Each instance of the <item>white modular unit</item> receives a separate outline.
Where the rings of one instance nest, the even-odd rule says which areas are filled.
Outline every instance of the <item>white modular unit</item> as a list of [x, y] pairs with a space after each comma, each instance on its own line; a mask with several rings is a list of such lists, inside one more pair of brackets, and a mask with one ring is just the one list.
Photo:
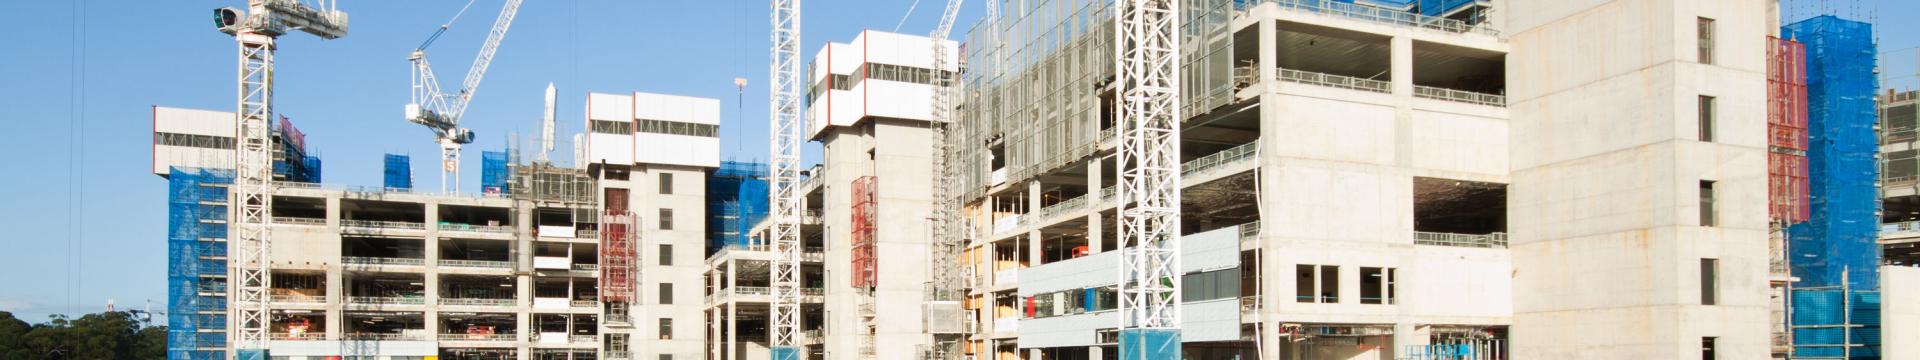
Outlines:
[[[585, 126], [587, 130], [586, 159], [575, 159], [580, 163], [596, 163], [629, 164], [633, 163], [634, 143], [633, 126], [633, 100], [631, 96], [594, 93], [589, 93], [586, 106], [587, 120]], [[611, 129], [623, 126], [618, 124], [625, 124], [624, 133]], [[596, 121], [602, 124], [598, 129], [595, 125]]]
[[171, 167], [222, 169], [233, 169], [233, 154], [235, 117], [233, 113], [227, 112], [154, 106], [152, 110], [152, 170], [155, 175], [167, 176]]
[[[717, 167], [719, 162], [719, 133], [720, 121], [719, 100], [715, 99], [635, 92], [632, 96], [632, 120], [635, 125], [632, 160], [639, 163], [680, 165], [704, 167]], [[663, 126], [669, 128], [667, 132], [657, 130]]]

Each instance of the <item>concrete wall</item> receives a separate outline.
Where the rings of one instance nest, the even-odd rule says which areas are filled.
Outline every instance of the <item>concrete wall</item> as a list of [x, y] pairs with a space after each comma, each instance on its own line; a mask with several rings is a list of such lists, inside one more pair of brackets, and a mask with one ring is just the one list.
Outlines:
[[[1584, 0], [1580, 1], [1510, 1], [1503, 12], [1513, 50], [1508, 59], [1513, 183], [1509, 208], [1514, 270], [1513, 354], [1518, 358], [1589, 359], [1699, 357], [1703, 337], [1715, 337], [1721, 358], [1762, 358], [1767, 356], [1766, 246], [1763, 47], [1771, 1]], [[1695, 17], [1716, 19], [1716, 64], [1699, 64], [1694, 54]], [[1716, 142], [1697, 141], [1696, 96], [1718, 96]], [[1719, 305], [1700, 305], [1699, 261], [1703, 258], [1720, 259]], [[1699, 227], [1699, 181], [1715, 181], [1719, 226]]]
[[[635, 132], [632, 157], [636, 163], [664, 164], [706, 167], [717, 167], [719, 163], [719, 140], [718, 133], [713, 136], [681, 135]], [[633, 120], [659, 120], [720, 126], [720, 102], [716, 99], [645, 93], [633, 93]]]
[[[630, 205], [639, 223], [640, 235], [635, 243], [637, 275], [636, 299], [632, 313], [634, 328], [632, 346], [635, 358], [652, 359], [662, 355], [671, 355], [675, 358], [702, 358], [707, 348], [706, 342], [707, 329], [704, 308], [705, 281], [703, 276], [706, 216], [705, 168], [674, 165], [638, 164], [630, 174]], [[662, 340], [658, 325], [661, 319], [673, 319], [671, 340]], [[673, 209], [672, 229], [661, 229], [659, 209]], [[672, 174], [671, 193], [662, 194], [659, 189], [660, 174]], [[672, 265], [662, 265], [660, 261], [661, 245], [672, 245]], [[672, 284], [671, 304], [661, 302], [660, 287], [662, 283]]]
[[1882, 357], [1886, 359], [1920, 359], [1920, 268], [1892, 266], [1882, 266], [1880, 269]]

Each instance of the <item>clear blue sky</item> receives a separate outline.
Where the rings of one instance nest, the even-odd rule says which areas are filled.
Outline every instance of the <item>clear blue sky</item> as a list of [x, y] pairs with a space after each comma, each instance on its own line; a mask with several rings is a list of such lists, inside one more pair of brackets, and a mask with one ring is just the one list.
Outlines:
[[[37, 322], [50, 313], [96, 312], [111, 298], [123, 308], [140, 308], [147, 299], [165, 309], [166, 181], [149, 173], [151, 105], [232, 111], [235, 102], [236, 44], [210, 24], [212, 8], [243, 5], [242, 0], [199, 1], [89, 1], [78, 15], [75, 1], [0, 1], [0, 121], [0, 162], [0, 229], [0, 309]], [[478, 189], [478, 151], [503, 149], [508, 132], [535, 133], [548, 81], [559, 87], [558, 134], [579, 132], [585, 92], [654, 92], [716, 98], [722, 100], [722, 158], [766, 159], [768, 8], [766, 0], [532, 1], [524, 4], [463, 122], [479, 139], [467, 147], [462, 186], [468, 192]], [[402, 107], [409, 99], [409, 52], [466, 1], [345, 1], [339, 5], [352, 16], [349, 36], [328, 42], [303, 34], [282, 37], [277, 59], [276, 110], [294, 120], [325, 161], [325, 183], [378, 185], [383, 152], [413, 154], [415, 179], [422, 188], [437, 188], [437, 150], [428, 131], [401, 119]], [[803, 40], [808, 57], [825, 41], [847, 41], [863, 29], [892, 30], [906, 13], [911, 1], [806, 1]], [[428, 51], [445, 86], [456, 88], [503, 0], [481, 0]], [[923, 35], [931, 29], [943, 1], [924, 0], [899, 32]], [[960, 16], [969, 25], [985, 11], [976, 0]], [[750, 79], [743, 103], [736, 101], [735, 76]], [[555, 156], [570, 158], [570, 146], [559, 145]]]
[[[80, 12], [76, 1], [0, 1], [0, 144], [0, 230], [0, 309], [37, 322], [50, 313], [99, 312], [110, 297], [124, 308], [138, 308], [148, 299], [160, 310], [165, 305], [165, 181], [150, 174], [150, 105], [227, 110], [234, 108], [235, 43], [211, 27], [211, 8], [243, 4], [242, 0], [197, 1], [88, 1]], [[583, 93], [644, 91], [718, 98], [723, 102], [723, 156], [742, 160], [766, 158], [767, 1], [761, 0], [533, 1], [526, 2], [464, 122], [480, 139], [468, 147], [463, 184], [471, 192], [478, 184], [477, 151], [503, 148], [507, 132], [531, 133], [540, 115], [543, 89], [549, 81], [560, 87], [559, 133], [579, 132]], [[408, 101], [408, 52], [465, 1], [346, 1], [341, 5], [353, 18], [349, 37], [325, 42], [303, 34], [284, 37], [278, 57], [277, 110], [295, 120], [324, 158], [326, 183], [378, 185], [381, 153], [391, 152], [414, 154], [416, 179], [426, 188], [435, 187], [437, 150], [426, 130], [401, 120], [401, 106]], [[1920, 5], [1905, 0], [1795, 1], [1783, 6], [1786, 14], [1864, 14], [1861, 8], [1879, 7], [1883, 49], [1904, 49], [1884, 56], [1895, 84], [1914, 81], [1916, 37]], [[862, 29], [892, 30], [912, 1], [813, 0], [805, 4], [805, 56], [829, 40], [845, 41]], [[502, 0], [483, 0], [430, 50], [447, 87], [458, 82]], [[924, 0], [900, 32], [927, 33], [943, 1]], [[975, 0], [960, 14], [962, 33], [985, 12]], [[750, 79], [744, 102], [736, 102], [735, 76]], [[564, 145], [556, 156], [570, 156]]]

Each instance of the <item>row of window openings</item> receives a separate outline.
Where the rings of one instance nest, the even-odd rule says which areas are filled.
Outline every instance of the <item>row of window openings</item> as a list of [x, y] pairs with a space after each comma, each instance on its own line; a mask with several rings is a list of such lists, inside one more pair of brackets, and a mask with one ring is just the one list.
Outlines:
[[235, 139], [232, 137], [205, 135], [158, 132], [154, 132], [154, 143], [159, 145], [203, 148], [214, 149], [235, 149]]
[[[852, 75], [829, 74], [825, 82], [816, 82], [810, 85], [805, 102], [810, 103], [822, 96], [827, 89], [845, 91], [850, 90], [856, 85], [868, 79], [932, 85], [935, 79], [935, 71], [931, 69], [899, 65], [875, 63], [867, 63], [856, 69]], [[949, 71], [943, 71], [944, 75], [950, 78], [953, 74]]]
[[643, 133], [708, 137], [717, 137], [718, 125], [646, 119], [638, 119], [631, 123], [627, 122], [598, 120], [592, 120], [590, 126], [592, 132], [605, 134], [626, 135], [638, 132]]
[[[1024, 317], [1029, 319], [1082, 314], [1117, 309], [1118, 300], [1116, 286], [1065, 290], [1039, 294], [1025, 298]], [[1183, 302], [1195, 302], [1239, 297], [1241, 282], [1241, 275], [1237, 268], [1193, 273], [1183, 275], [1180, 289]]]
[[[1301, 264], [1296, 266], [1296, 303], [1341, 303], [1340, 292], [1340, 266], [1330, 265], [1313, 265]], [[1397, 296], [1397, 269], [1381, 267], [1360, 267], [1360, 304], [1395, 304]]]

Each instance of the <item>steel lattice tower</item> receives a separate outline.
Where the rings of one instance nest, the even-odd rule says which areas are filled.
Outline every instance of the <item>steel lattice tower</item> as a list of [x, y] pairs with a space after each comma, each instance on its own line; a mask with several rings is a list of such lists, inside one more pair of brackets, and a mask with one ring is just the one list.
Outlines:
[[1121, 351], [1122, 359], [1178, 357], [1180, 315], [1180, 183], [1178, 29], [1178, 8], [1174, 0], [1116, 0], [1116, 71], [1119, 129], [1118, 162], [1118, 233], [1122, 252], [1119, 274]]

